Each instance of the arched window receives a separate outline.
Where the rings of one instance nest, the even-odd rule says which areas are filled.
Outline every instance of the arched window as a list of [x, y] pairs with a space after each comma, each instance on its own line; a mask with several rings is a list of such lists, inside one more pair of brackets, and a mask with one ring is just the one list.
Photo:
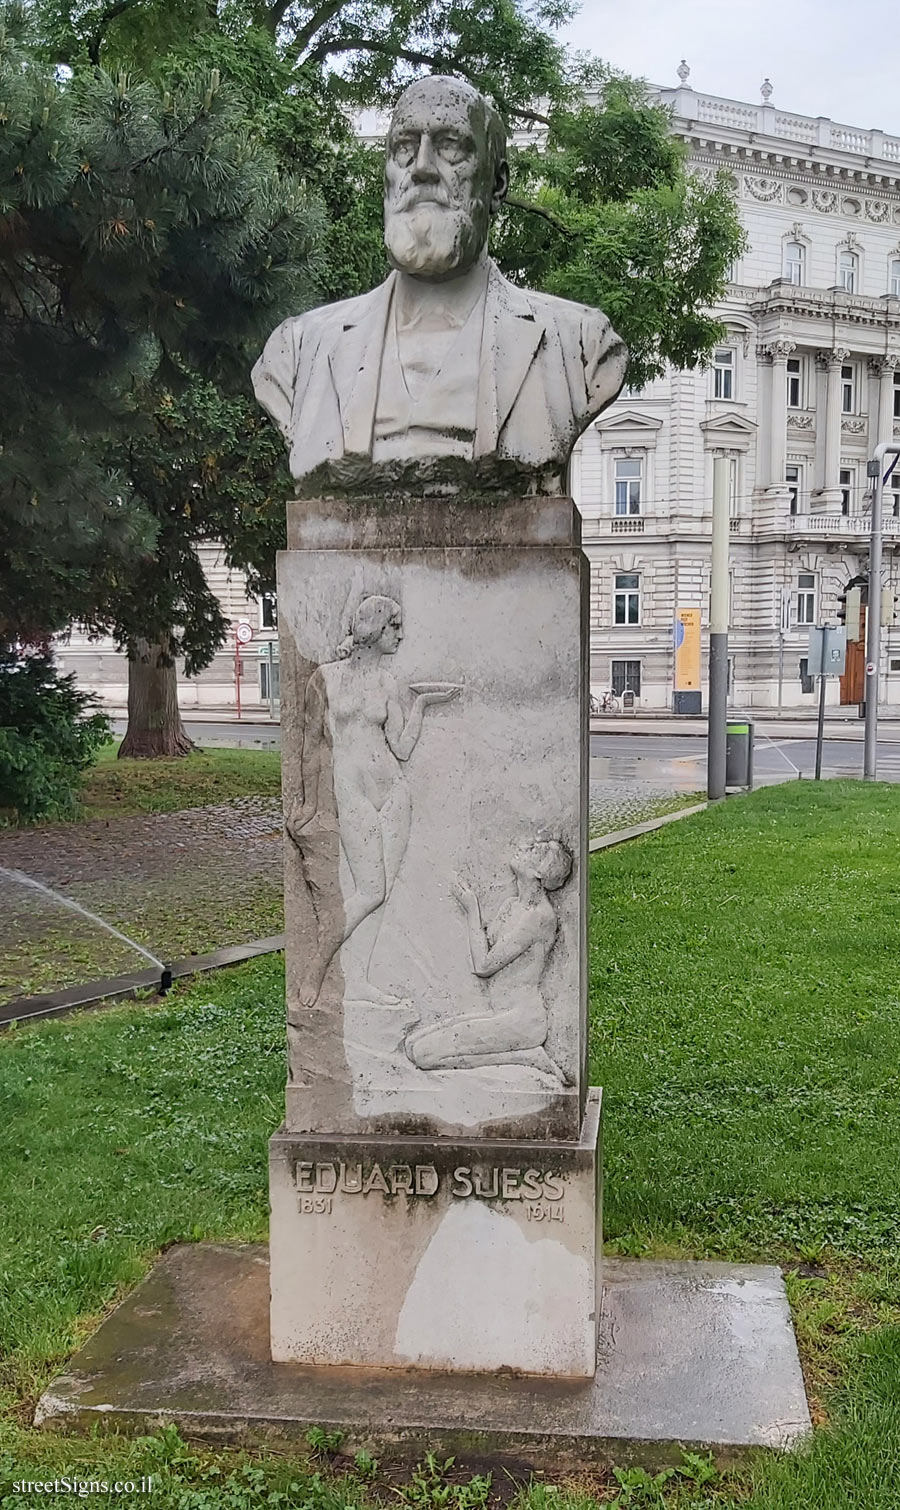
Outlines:
[[900, 258], [894, 258], [890, 260], [889, 269], [889, 291], [892, 296], [900, 297]]
[[802, 242], [792, 241], [786, 244], [785, 253], [785, 277], [790, 284], [801, 287], [805, 282], [805, 247]]
[[850, 294], [857, 292], [859, 260], [857, 254], [851, 251], [842, 250], [839, 257], [838, 276], [839, 287]]

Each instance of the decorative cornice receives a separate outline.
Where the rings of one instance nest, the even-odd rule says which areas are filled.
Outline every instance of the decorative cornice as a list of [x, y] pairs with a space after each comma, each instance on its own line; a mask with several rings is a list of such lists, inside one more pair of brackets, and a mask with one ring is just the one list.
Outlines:
[[[873, 172], [864, 168], [854, 170], [807, 157], [801, 152], [763, 152], [752, 144], [740, 147], [708, 141], [692, 135], [687, 140], [692, 149], [691, 171], [708, 170], [713, 176], [725, 166], [733, 173], [735, 168], [746, 170], [742, 177], [765, 178], [773, 185], [777, 181], [785, 185], [785, 201], [800, 211], [814, 208], [821, 214], [840, 215], [841, 190], [852, 199], [862, 193], [864, 198], [858, 209], [847, 213], [875, 224], [900, 223], [900, 166], [887, 165], [888, 171]], [[744, 194], [757, 199], [751, 190], [743, 190]], [[819, 197], [819, 204], [813, 205], [813, 194]], [[743, 187], [736, 178], [734, 188]], [[792, 197], [791, 189], [796, 189], [797, 195]]]

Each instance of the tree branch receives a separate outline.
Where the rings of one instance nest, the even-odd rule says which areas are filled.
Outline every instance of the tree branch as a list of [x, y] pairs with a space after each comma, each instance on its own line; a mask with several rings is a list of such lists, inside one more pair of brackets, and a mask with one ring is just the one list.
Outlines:
[[422, 66], [437, 68], [449, 67], [447, 60], [433, 55], [399, 47], [387, 42], [364, 39], [337, 39], [324, 42], [307, 54], [305, 62], [323, 63], [332, 55], [357, 51], [369, 52], [388, 56]]
[[535, 214], [544, 219], [565, 235], [570, 237], [575, 234], [574, 229], [559, 218], [550, 211], [535, 203], [515, 196], [507, 196], [504, 203], [509, 206]]
[[268, 7], [267, 24], [274, 37], [293, 0], [274, 0]]
[[528, 122], [537, 122], [549, 128], [552, 123], [549, 117], [545, 116], [530, 107], [524, 107], [520, 108], [512, 107], [508, 107], [508, 114], [516, 119]]
[[115, 0], [100, 16], [96, 30], [88, 43], [88, 54], [91, 62], [95, 67], [99, 66], [101, 49], [106, 31], [110, 23], [121, 15], [142, 2], [142, 0]]
[[[296, 33], [289, 47], [289, 56], [293, 59], [299, 58], [309, 45], [316, 33], [344, 8], [348, 0], [327, 0], [315, 11], [305, 25]], [[287, 5], [279, 3], [274, 6], [273, 13], [280, 10], [283, 15]]]

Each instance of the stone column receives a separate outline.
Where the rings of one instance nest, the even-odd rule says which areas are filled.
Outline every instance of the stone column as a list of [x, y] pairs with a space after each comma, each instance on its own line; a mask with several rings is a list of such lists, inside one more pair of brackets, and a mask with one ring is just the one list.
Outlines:
[[598, 1314], [599, 1094], [587, 1085], [587, 562], [580, 548], [580, 519], [569, 498], [540, 497], [485, 503], [404, 497], [299, 502], [289, 506], [288, 547], [278, 560], [286, 858], [285, 905], [289, 1064], [285, 1123], [270, 1141], [272, 1356], [278, 1362], [591, 1377], [595, 1370]]
[[789, 340], [777, 340], [769, 344], [766, 349], [772, 361], [772, 369], [770, 393], [768, 487], [784, 488], [787, 447], [786, 433], [787, 419], [787, 360], [796, 348], [795, 343]]
[[869, 409], [870, 423], [870, 453], [878, 443], [893, 441], [893, 375], [900, 359], [894, 355], [888, 354], [870, 359], [868, 366], [869, 374], [878, 379], [877, 427], [871, 404]]
[[[841, 389], [841, 368], [851, 354], [845, 347], [818, 353], [817, 361], [826, 374], [824, 477], [815, 500], [818, 510], [839, 508], [841, 499], [839, 480], [842, 428]], [[817, 426], [821, 421], [821, 417], [817, 415]]]

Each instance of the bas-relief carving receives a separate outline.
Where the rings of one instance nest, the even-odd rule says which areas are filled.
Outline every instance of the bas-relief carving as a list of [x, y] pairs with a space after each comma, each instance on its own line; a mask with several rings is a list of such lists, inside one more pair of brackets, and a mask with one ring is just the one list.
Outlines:
[[744, 180], [745, 191], [758, 201], [766, 203], [781, 200], [783, 193], [783, 184], [778, 180], [766, 177], [753, 178], [745, 175]]
[[458, 878], [451, 891], [464, 914], [472, 969], [478, 979], [488, 982], [489, 1011], [461, 1016], [444, 1023], [418, 1028], [407, 1036], [405, 1048], [410, 1060], [423, 1070], [468, 1069], [503, 1064], [527, 1065], [567, 1083], [567, 1078], [545, 1049], [549, 1026], [547, 1007], [541, 991], [541, 981], [558, 933], [558, 919], [550, 896], [568, 881], [573, 865], [572, 853], [560, 840], [541, 837], [522, 845], [510, 863], [517, 890], [486, 927], [482, 919], [480, 902], [472, 888]]
[[400, 96], [388, 131], [385, 176], [385, 241], [394, 272], [372, 292], [291, 318], [274, 332], [252, 374], [258, 399], [277, 422], [289, 446], [291, 470], [301, 493], [348, 492], [425, 486], [493, 490], [500, 486], [526, 492], [561, 492], [568, 457], [579, 434], [619, 394], [628, 354], [603, 313], [512, 285], [487, 255], [488, 225], [505, 197], [508, 181], [503, 125], [491, 102], [462, 80], [432, 76], [415, 82]]
[[[292, 1080], [298, 1088], [345, 1078], [327, 1043], [342, 1046], [353, 1113], [361, 1119], [412, 1116], [462, 1128], [541, 1113], [578, 1093], [571, 1088], [577, 1064], [577, 992], [570, 975], [577, 952], [569, 895], [573, 853], [558, 837], [529, 839], [512, 855], [516, 897], [486, 902], [487, 928], [480, 924], [480, 905], [461, 888], [455, 897], [450, 883], [455, 865], [472, 862], [473, 819], [479, 826], [479, 874], [509, 840], [511, 822], [521, 833], [524, 815], [518, 798], [500, 821], [493, 781], [461, 784], [462, 774], [506, 747], [505, 714], [478, 661], [482, 633], [494, 644], [515, 595], [528, 585], [490, 590], [491, 617], [469, 617], [454, 587], [442, 609], [424, 580], [412, 594], [418, 609], [409, 624], [389, 571], [376, 580], [381, 592], [367, 591], [365, 577], [351, 563], [350, 620], [324, 594], [321, 608], [289, 591], [282, 581], [283, 633], [300, 654], [301, 780], [288, 795], [286, 826], [295, 860], [289, 917], [294, 973], [289, 998]], [[510, 687], [518, 723], [514, 746], [529, 802], [562, 834], [575, 822], [571, 787], [544, 780], [525, 730], [536, 725]], [[424, 627], [456, 604], [469, 628], [451, 631], [454, 681], [420, 682], [416, 646], [448, 645], [447, 628]], [[547, 582], [543, 599], [531, 594], [529, 614], [537, 627], [558, 613], [559, 590]], [[427, 714], [436, 703], [449, 704], [450, 723], [441, 718], [432, 745]], [[435, 832], [436, 807], [449, 805], [459, 816], [447, 816], [443, 841]], [[544, 990], [560, 1008], [558, 1022], [550, 1020]], [[411, 831], [417, 834], [411, 874], [406, 863]], [[392, 663], [401, 650], [402, 676], [395, 677]], [[559, 727], [552, 708], [539, 721]], [[472, 691], [464, 690], [469, 663], [473, 666]], [[485, 590], [473, 581], [473, 605]]]
[[[304, 703], [301, 801], [286, 814], [286, 832], [303, 855], [335, 813], [341, 853], [351, 883], [340, 908], [320, 905], [321, 893], [310, 884], [310, 901], [316, 922], [316, 938], [299, 990], [299, 1008], [310, 1008], [317, 1001], [326, 972], [339, 948], [365, 925], [366, 940], [357, 939], [354, 976], [344, 962], [345, 1001], [360, 1000], [375, 1006], [400, 1007], [402, 998], [381, 989], [370, 978], [370, 967], [383, 910], [393, 887], [408, 843], [411, 817], [410, 799], [402, 768], [418, 744], [427, 708], [455, 699], [461, 689], [458, 685], [435, 683], [414, 684], [412, 706], [405, 712], [398, 685], [383, 663], [399, 649], [403, 635], [402, 610], [398, 602], [382, 594], [365, 596], [352, 616], [349, 633], [338, 651], [338, 658], [317, 668], [308, 679]], [[322, 792], [326, 763], [330, 767], [331, 793]]]

